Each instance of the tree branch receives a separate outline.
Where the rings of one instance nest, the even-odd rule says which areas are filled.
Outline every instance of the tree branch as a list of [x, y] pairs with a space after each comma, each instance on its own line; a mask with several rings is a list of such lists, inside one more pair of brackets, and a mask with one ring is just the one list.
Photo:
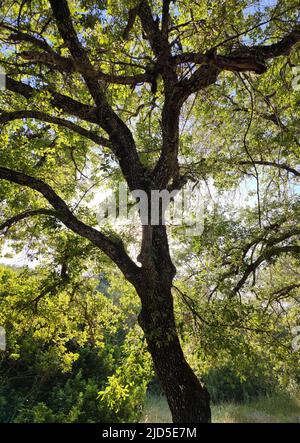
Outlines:
[[39, 192], [52, 205], [55, 210], [56, 216], [64, 225], [82, 237], [86, 238], [91, 241], [94, 245], [98, 247], [110, 258], [115, 262], [128, 280], [135, 285], [137, 281], [140, 269], [130, 258], [126, 252], [123, 244], [121, 240], [112, 240], [99, 231], [92, 227], [87, 225], [76, 217], [71, 211], [63, 199], [47, 184], [41, 180], [28, 175], [4, 167], [0, 167], [0, 178], [24, 186], [28, 187]]
[[127, 126], [112, 109], [108, 103], [98, 81], [95, 81], [94, 74], [94, 69], [89, 60], [85, 50], [81, 45], [73, 25], [67, 0], [50, 0], [52, 11], [60, 34], [64, 42], [67, 46], [76, 64], [81, 64], [85, 65], [87, 72], [83, 76], [89, 91], [95, 102], [97, 109], [96, 115], [98, 124], [109, 134], [110, 141], [114, 147], [114, 151], [119, 161], [122, 172], [131, 190], [138, 189], [145, 189], [146, 185], [145, 180], [145, 171], [140, 161], [133, 137], [131, 132]]
[[285, 253], [289, 253], [300, 254], [300, 246], [296, 245], [285, 245], [287, 246], [275, 247], [271, 248], [264, 251], [254, 262], [247, 266], [242, 277], [236, 285], [232, 292], [237, 293], [243, 286], [246, 282], [248, 278], [263, 262], [267, 260], [278, 256]]
[[109, 140], [103, 137], [99, 136], [95, 133], [71, 122], [65, 119], [60, 118], [52, 116], [46, 113], [40, 111], [28, 110], [19, 110], [10, 112], [0, 111], [0, 124], [9, 122], [14, 120], [31, 118], [58, 125], [59, 126], [64, 127], [85, 137], [100, 145], [110, 147], [110, 143]]
[[138, 10], [138, 14], [140, 18], [142, 25], [144, 31], [152, 49], [153, 53], [158, 57], [160, 56], [162, 49], [162, 44], [163, 40], [161, 32], [159, 28], [159, 17], [155, 21], [152, 15], [152, 12], [147, 0], [143, 0], [139, 2]]
[[[47, 88], [47, 92], [48, 90], [53, 97], [49, 100], [53, 106], [58, 108], [69, 114], [73, 115], [83, 120], [93, 123], [97, 123], [97, 112], [96, 108], [82, 103], [67, 96], [59, 93], [55, 91], [50, 88]], [[43, 90], [37, 89], [30, 86], [22, 82], [13, 79], [7, 76], [6, 79], [6, 88], [11, 91], [19, 94], [28, 99], [32, 98], [35, 94], [44, 92]]]
[[21, 41], [27, 42], [33, 44], [37, 47], [48, 52], [52, 52], [52, 49], [45, 40], [40, 39], [30, 34], [26, 33], [25, 33], [14, 27], [4, 22], [0, 22], [0, 29], [4, 29], [12, 32], [8, 37], [9, 40], [14, 42], [17, 43]]
[[[135, 147], [133, 152], [131, 148], [134, 143], [131, 133], [125, 137], [122, 131], [118, 131], [118, 127], [114, 126], [109, 139], [110, 147], [115, 155], [118, 157], [123, 174], [129, 185], [130, 189], [144, 189], [145, 186], [143, 174], [144, 170], [139, 160]], [[52, 97], [50, 100], [51, 104], [67, 113], [94, 124], [99, 124], [99, 111], [94, 107], [82, 103], [67, 96], [54, 91], [50, 88], [46, 89], [51, 93]], [[24, 83], [15, 80], [9, 77], [6, 77], [6, 88], [11, 91], [19, 94], [28, 99], [32, 98], [35, 94], [43, 92], [42, 90], [36, 89]], [[122, 126], [126, 126], [122, 121]], [[104, 119], [103, 115], [100, 119]]]
[[91, 69], [87, 66], [79, 61], [75, 62], [73, 59], [61, 56], [59, 54], [52, 52], [40, 52], [32, 50], [30, 51], [22, 51], [20, 54], [21, 57], [34, 63], [47, 65], [53, 67], [55, 67], [67, 73], [79, 73], [85, 76], [89, 76], [95, 80], [103, 80], [104, 82], [117, 84], [130, 85], [135, 86], [135, 85], [147, 82], [151, 82], [151, 76], [147, 72], [133, 75], [117, 75], [104, 73], [101, 71], [95, 69]]
[[216, 82], [218, 76], [221, 71], [222, 70], [212, 64], [203, 64], [189, 77], [191, 78], [181, 80], [178, 84], [178, 86], [180, 89], [180, 94], [183, 101], [187, 99], [190, 95], [198, 91], [206, 88]]
[[164, 84], [164, 102], [163, 106], [161, 127], [162, 131], [162, 147], [161, 154], [154, 168], [152, 175], [156, 186], [160, 189], [165, 188], [172, 177], [175, 181], [178, 177], [178, 164], [179, 134], [179, 120], [180, 112], [183, 101], [178, 93], [181, 87], [177, 87], [178, 77], [176, 71], [176, 66], [173, 62], [171, 54], [171, 48], [168, 41], [169, 13], [169, 0], [163, 1], [162, 28], [160, 31], [159, 22], [159, 17], [153, 18], [151, 9], [147, 0], [142, 0], [139, 5], [138, 12], [142, 26], [153, 52], [157, 59], [156, 64], [156, 70], [157, 74], [161, 74]]
[[169, 29], [170, 19], [170, 9], [169, 11], [171, 0], [163, 0], [162, 13], [162, 19], [161, 30], [162, 36], [166, 41], [168, 38]]
[[269, 45], [258, 45], [248, 49], [266, 59], [270, 59], [285, 55], [289, 55], [291, 51], [296, 44], [300, 42], [300, 28], [293, 30], [276, 43]]
[[243, 46], [227, 55], [220, 55], [216, 54], [215, 50], [204, 54], [194, 52], [178, 54], [173, 57], [174, 63], [179, 64], [185, 63], [206, 64], [212, 64], [221, 70], [227, 70], [237, 72], [253, 71], [258, 74], [264, 73], [267, 69], [266, 61], [284, 55], [288, 55], [296, 44], [300, 42], [300, 30], [295, 29], [276, 43], [269, 45]]
[[138, 7], [133, 7], [135, 8], [130, 9], [128, 15], [128, 21], [126, 26], [123, 32], [123, 39], [126, 40], [128, 39], [129, 35], [130, 32], [134, 25], [137, 15], [138, 11]]

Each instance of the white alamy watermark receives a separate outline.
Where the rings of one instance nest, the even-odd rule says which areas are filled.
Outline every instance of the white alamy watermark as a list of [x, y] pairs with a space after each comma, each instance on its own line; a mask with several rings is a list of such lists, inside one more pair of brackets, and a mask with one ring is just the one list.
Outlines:
[[188, 185], [182, 189], [169, 190], [165, 189], [161, 190], [152, 190], [149, 196], [144, 190], [135, 190], [129, 193], [128, 187], [125, 182], [120, 182], [118, 188], [115, 192], [112, 192], [98, 205], [97, 220], [101, 227], [108, 222], [112, 224], [135, 225], [139, 217], [141, 225], [154, 225], [184, 226], [186, 236], [201, 235], [203, 231], [204, 225], [205, 193], [201, 185], [196, 186]]
[[6, 333], [4, 328], [0, 326], [0, 350], [5, 351], [6, 349]]

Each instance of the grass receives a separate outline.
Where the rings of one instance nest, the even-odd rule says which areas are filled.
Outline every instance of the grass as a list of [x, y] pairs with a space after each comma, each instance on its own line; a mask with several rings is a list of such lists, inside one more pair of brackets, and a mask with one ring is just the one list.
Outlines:
[[141, 422], [146, 423], [171, 423], [171, 414], [165, 397], [156, 395], [148, 395], [145, 405], [145, 410]]
[[[226, 403], [212, 406], [212, 421], [215, 423], [291, 423], [300, 422], [300, 398], [296, 394], [282, 393], [278, 393], [271, 396], [258, 398], [242, 404], [234, 403]], [[165, 397], [161, 396], [149, 395], [146, 402], [144, 415], [141, 421], [147, 423], [171, 423], [171, 414]]]

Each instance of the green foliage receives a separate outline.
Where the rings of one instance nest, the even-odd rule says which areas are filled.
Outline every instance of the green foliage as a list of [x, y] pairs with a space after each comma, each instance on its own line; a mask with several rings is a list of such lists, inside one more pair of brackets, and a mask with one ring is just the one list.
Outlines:
[[[79, 289], [77, 279], [58, 286], [59, 277], [52, 274], [43, 276], [42, 270], [16, 270], [1, 266], [0, 271], [0, 288], [1, 324], [6, 328], [8, 340], [7, 350], [1, 354], [0, 369], [0, 422], [117, 422], [138, 420], [141, 413], [148, 382], [152, 372], [150, 360], [140, 336], [140, 329], [128, 327], [127, 320], [118, 296], [118, 305], [114, 304], [114, 291], [106, 296], [97, 291], [98, 279], [84, 279]], [[49, 280], [55, 285], [55, 293], [43, 291], [37, 305], [33, 303], [39, 294], [46, 287], [45, 280], [51, 286]], [[101, 389], [105, 394], [100, 402], [98, 393]], [[122, 301], [124, 309], [128, 306], [125, 297]]]
[[275, 391], [278, 385], [275, 374], [272, 372], [272, 368], [268, 371], [263, 371], [259, 365], [255, 366], [251, 361], [248, 368], [244, 368], [242, 376], [241, 373], [240, 368], [233, 366], [235, 365], [212, 368], [208, 373], [203, 376], [203, 380], [210, 394], [211, 401], [215, 404], [232, 401], [240, 402], [244, 402], [259, 396], [269, 394]]
[[[299, 392], [296, 388], [290, 391], [282, 391], [276, 392], [271, 395], [257, 397], [254, 399], [241, 403], [231, 402], [227, 402], [215, 405], [212, 405], [212, 423], [298, 423], [300, 410]], [[165, 396], [148, 395], [142, 422], [149, 423], [171, 423], [171, 415]]]
[[[137, 335], [137, 331], [133, 330], [127, 337], [125, 342], [122, 348], [127, 357], [112, 376], [108, 377], [108, 382], [104, 390], [99, 392], [99, 397], [102, 403], [106, 405], [112, 411], [128, 420], [131, 418], [138, 418], [138, 414], [133, 416], [132, 412], [129, 417], [125, 417], [124, 409], [128, 411], [137, 411], [141, 414], [149, 382], [153, 376], [151, 359], [149, 354], [145, 352], [143, 341], [141, 339], [141, 334]], [[132, 346], [135, 350], [135, 353], [127, 353]]]

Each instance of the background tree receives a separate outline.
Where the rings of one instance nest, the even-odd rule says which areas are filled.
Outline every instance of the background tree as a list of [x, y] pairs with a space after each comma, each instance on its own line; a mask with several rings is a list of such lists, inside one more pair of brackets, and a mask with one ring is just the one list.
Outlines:
[[[214, 2], [168, 1], [112, 2], [40, 0], [36, 1], [2, 2], [1, 23], [1, 62], [7, 72], [6, 89], [3, 93], [0, 120], [3, 124], [0, 171], [3, 221], [1, 227], [6, 231], [17, 223], [27, 223], [36, 243], [43, 243], [62, 224], [103, 252], [115, 263], [135, 289], [141, 300], [140, 325], [144, 332], [157, 375], [166, 394], [174, 422], [210, 422], [209, 395], [185, 359], [179, 340], [174, 317], [172, 287], [176, 269], [171, 259], [166, 228], [163, 224], [157, 226], [143, 225], [138, 265], [126, 250], [124, 241], [115, 233], [95, 229], [95, 217], [86, 204], [91, 185], [96, 189], [102, 179], [108, 183], [125, 179], [131, 191], [138, 189], [145, 191], [151, 201], [151, 190], [179, 189], [191, 178], [212, 177], [224, 187], [240, 180], [242, 174], [251, 174], [256, 184], [257, 206], [252, 213], [253, 241], [242, 245], [238, 256], [232, 253], [225, 262], [227, 269], [217, 285], [230, 299], [238, 295], [248, 281], [265, 262], [286, 254], [299, 254], [297, 234], [284, 220], [274, 229], [269, 216], [279, 216], [281, 200], [275, 198], [264, 212], [261, 197], [259, 169], [262, 165], [299, 176], [292, 162], [296, 161], [295, 116], [288, 113], [295, 108], [294, 97], [276, 96], [278, 86], [287, 79], [283, 76], [297, 60], [296, 46], [300, 39], [298, 1], [279, 1], [270, 6], [244, 1]], [[49, 219], [44, 229], [34, 233], [34, 218]], [[264, 135], [278, 148], [276, 159], [273, 150], [260, 146]], [[62, 275], [68, 275], [68, 248], [62, 256]], [[195, 161], [187, 165], [179, 159], [192, 155]], [[15, 234], [16, 238], [24, 237], [25, 231]], [[267, 130], [266, 122], [277, 127]]]

